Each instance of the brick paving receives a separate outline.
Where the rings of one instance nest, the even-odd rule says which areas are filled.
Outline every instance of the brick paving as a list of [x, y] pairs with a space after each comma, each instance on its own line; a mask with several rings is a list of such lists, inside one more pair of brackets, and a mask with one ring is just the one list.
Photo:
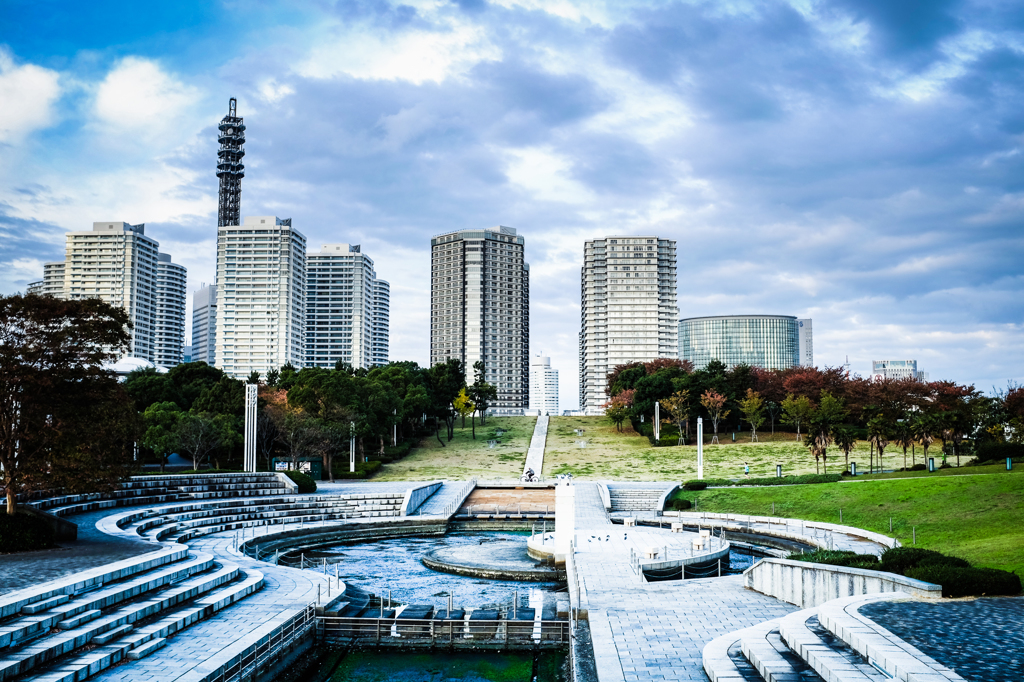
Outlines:
[[1024, 597], [1007, 598], [982, 598], [971, 600], [943, 602], [905, 601], [882, 601], [861, 606], [859, 612], [972, 682], [1021, 682], [1024, 678]]

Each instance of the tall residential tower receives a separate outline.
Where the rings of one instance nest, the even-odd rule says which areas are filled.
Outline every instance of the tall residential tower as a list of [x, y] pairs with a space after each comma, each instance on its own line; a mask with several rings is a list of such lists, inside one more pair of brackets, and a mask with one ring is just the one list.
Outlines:
[[172, 368], [183, 361], [185, 326], [187, 270], [184, 266], [172, 262], [170, 255], [159, 252], [157, 266], [155, 330], [154, 335], [154, 364]]
[[[387, 290], [387, 282], [377, 279], [372, 259], [362, 253], [360, 245], [340, 244], [326, 244], [318, 252], [308, 253], [306, 263], [306, 293], [305, 366], [331, 368], [339, 361], [357, 367], [365, 368], [388, 363], [388, 309], [386, 297], [378, 292]], [[383, 308], [377, 301], [383, 296]]]
[[216, 285], [204, 285], [193, 294], [192, 336], [192, 361], [202, 361], [212, 366], [216, 364], [216, 327], [217, 289]]
[[605, 391], [608, 374], [619, 364], [678, 357], [676, 262], [676, 241], [653, 236], [614, 236], [585, 242], [584, 264], [581, 271], [581, 329], [579, 339], [580, 383], [580, 409], [587, 414], [601, 414], [607, 398]]
[[216, 365], [231, 377], [245, 378], [254, 370], [263, 374], [289, 363], [298, 369], [303, 366], [305, 355], [306, 241], [304, 235], [291, 227], [291, 220], [267, 216], [246, 217], [243, 225], [219, 227], [217, 256]]
[[468, 380], [473, 381], [475, 362], [484, 362], [486, 380], [497, 388], [498, 396], [491, 409], [492, 414], [507, 415], [522, 414], [529, 404], [529, 267], [524, 258], [524, 239], [512, 228], [501, 226], [479, 230], [463, 230], [440, 235], [431, 240], [432, 251], [430, 365], [442, 363], [451, 357], [464, 361]]

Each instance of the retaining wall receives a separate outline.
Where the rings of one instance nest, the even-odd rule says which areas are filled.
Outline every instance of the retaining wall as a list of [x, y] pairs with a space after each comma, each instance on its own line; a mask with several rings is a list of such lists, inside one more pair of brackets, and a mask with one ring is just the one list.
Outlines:
[[772, 558], [763, 559], [744, 572], [746, 587], [803, 608], [815, 607], [833, 599], [865, 594], [903, 592], [915, 598], [941, 599], [941, 586], [886, 572]]
[[243, 546], [245, 554], [249, 554], [254, 547], [258, 547], [261, 555], [270, 552], [291, 553], [351, 542], [360, 542], [399, 537], [444, 535], [447, 529], [446, 521], [422, 521], [414, 517], [407, 519], [395, 517], [380, 517], [382, 518], [349, 520], [342, 523], [287, 530], [282, 532], [262, 535], [247, 541]]
[[400, 512], [400, 516], [406, 516], [413, 513], [430, 497], [439, 489], [443, 486], [443, 481], [435, 481], [433, 482], [421, 484], [407, 490], [405, 496]]

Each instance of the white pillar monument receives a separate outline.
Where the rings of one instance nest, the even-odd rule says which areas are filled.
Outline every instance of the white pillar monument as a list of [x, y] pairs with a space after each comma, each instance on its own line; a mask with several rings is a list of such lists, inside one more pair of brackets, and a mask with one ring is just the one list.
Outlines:
[[245, 384], [245, 414], [244, 437], [244, 471], [252, 473], [256, 472], [256, 414], [258, 390], [258, 384]]
[[565, 563], [567, 556], [572, 552], [572, 544], [575, 533], [575, 487], [572, 482], [572, 476], [568, 474], [560, 474], [558, 478], [558, 482], [555, 489], [556, 494], [555, 511], [555, 532], [554, 555], [556, 564]]
[[697, 422], [697, 480], [703, 480], [704, 476], [703, 449], [703, 422], [702, 418], [698, 417]]
[[660, 402], [656, 400], [655, 404], [654, 427], [654, 436], [656, 441], [660, 441]]

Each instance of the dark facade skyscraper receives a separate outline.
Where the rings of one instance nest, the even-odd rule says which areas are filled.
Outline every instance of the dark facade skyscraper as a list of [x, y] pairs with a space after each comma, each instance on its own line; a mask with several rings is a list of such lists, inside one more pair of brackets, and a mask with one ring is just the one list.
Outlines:
[[217, 174], [220, 181], [219, 194], [218, 227], [235, 226], [240, 225], [240, 208], [241, 180], [244, 176], [244, 165], [240, 162], [245, 153], [243, 146], [245, 141], [243, 119], [236, 115], [236, 99], [232, 97], [229, 101], [229, 113], [220, 121], [218, 138], [219, 144]]

